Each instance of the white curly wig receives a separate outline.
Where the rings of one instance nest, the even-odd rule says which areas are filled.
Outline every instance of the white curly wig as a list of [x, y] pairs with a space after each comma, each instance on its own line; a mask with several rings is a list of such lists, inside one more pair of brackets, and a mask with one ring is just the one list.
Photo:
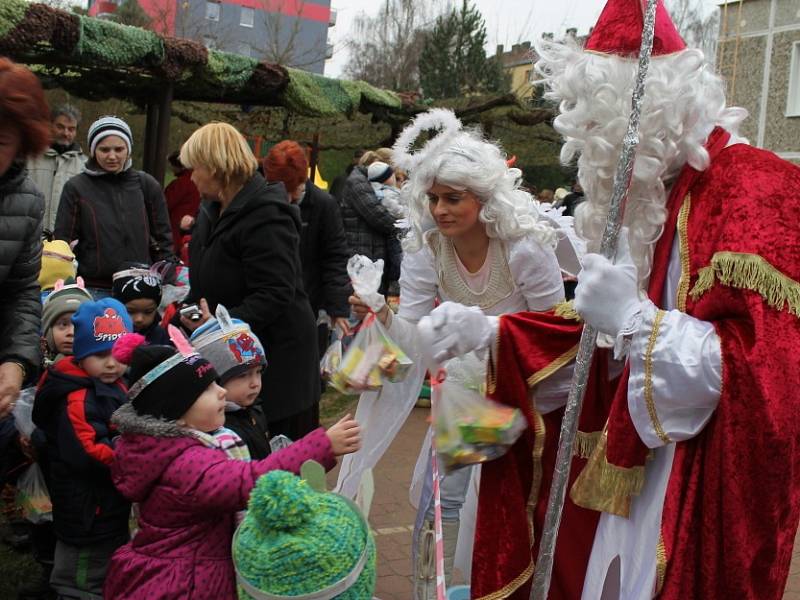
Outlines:
[[[407, 252], [418, 252], [423, 246], [423, 233], [432, 227], [432, 218], [429, 207], [428, 192], [435, 183], [472, 192], [482, 204], [479, 216], [489, 237], [509, 240], [532, 234], [543, 245], [554, 247], [557, 242], [557, 232], [539, 216], [537, 205], [529, 193], [520, 188], [522, 174], [519, 169], [507, 167], [505, 154], [498, 145], [485, 140], [478, 131], [462, 129], [459, 121], [451, 111], [437, 109], [421, 115], [403, 131], [393, 149], [393, 163], [409, 171], [409, 177], [401, 191], [402, 200], [408, 208], [410, 228], [402, 243]], [[411, 155], [409, 148], [421, 132], [432, 128], [441, 129], [440, 134], [430, 140], [421, 150]]]
[[[723, 81], [716, 75], [700, 50], [688, 49], [671, 55], [652, 58], [648, 72], [640, 125], [640, 138], [624, 219], [629, 229], [631, 252], [639, 272], [640, 285], [646, 286], [651, 271], [654, 246], [662, 234], [666, 215], [667, 189], [686, 163], [699, 170], [707, 169], [710, 160], [703, 144], [716, 125], [722, 126], [734, 136], [747, 113], [744, 109], [726, 107]], [[561, 151], [561, 163], [570, 164], [577, 158], [578, 177], [587, 200], [578, 207], [575, 222], [578, 233], [587, 240], [589, 251], [598, 251], [611, 199], [614, 175], [631, 109], [631, 100], [638, 61], [583, 51], [574, 41], [560, 42], [540, 40], [535, 44], [539, 58], [534, 67], [545, 86], [545, 97], [559, 103], [559, 113], [553, 126], [566, 139]]]

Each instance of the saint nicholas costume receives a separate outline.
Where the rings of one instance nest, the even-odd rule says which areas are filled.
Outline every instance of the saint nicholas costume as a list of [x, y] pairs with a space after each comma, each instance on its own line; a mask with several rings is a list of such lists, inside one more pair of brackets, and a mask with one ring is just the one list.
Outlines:
[[[620, 572], [614, 597], [624, 599], [703, 600], [713, 598], [780, 600], [785, 586], [800, 513], [800, 480], [793, 474], [800, 465], [800, 427], [796, 400], [800, 377], [795, 361], [800, 344], [800, 224], [797, 220], [800, 169], [769, 152], [751, 147], [719, 126], [705, 140], [711, 164], [701, 172], [686, 164], [668, 190], [667, 219], [654, 251], [648, 290], [634, 331], [626, 331], [630, 346], [622, 373], [609, 368], [609, 351], [599, 350], [594, 357], [575, 446], [569, 492], [558, 540], [550, 598], [600, 599], [611, 564], [619, 557]], [[489, 367], [489, 388], [494, 399], [524, 409], [531, 427], [506, 456], [483, 465], [472, 573], [472, 598], [528, 599], [558, 442], [561, 409], [546, 411], [540, 405], [540, 393], [576, 355], [581, 324], [564, 306], [549, 313], [524, 313], [502, 316]], [[630, 57], [639, 53], [643, 15], [636, 0], [610, 0], [585, 49]], [[686, 48], [660, 1], [657, 14], [654, 59]], [[511, 531], [529, 535], [499, 535]]]

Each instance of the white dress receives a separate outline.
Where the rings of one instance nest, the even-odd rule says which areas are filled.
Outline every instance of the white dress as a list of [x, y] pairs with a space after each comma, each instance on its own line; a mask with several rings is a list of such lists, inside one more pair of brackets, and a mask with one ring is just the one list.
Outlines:
[[435, 229], [425, 234], [425, 244], [418, 252], [406, 254], [403, 259], [400, 282], [401, 292], [400, 309], [390, 323], [389, 333], [415, 363], [404, 382], [386, 384], [380, 391], [362, 393], [355, 416], [362, 428], [362, 447], [359, 452], [344, 456], [335, 492], [351, 498], [357, 498], [364, 473], [375, 466], [402, 426], [416, 402], [425, 374], [416, 328], [417, 322], [432, 311], [437, 301], [454, 301], [465, 305], [480, 306], [486, 315], [497, 315], [530, 310], [537, 311], [546, 310], [563, 300], [563, 286], [559, 266], [553, 251], [543, 246], [531, 235], [507, 242], [492, 239], [490, 252], [493, 262], [486, 290], [477, 294], [471, 291], [459, 274], [454, 250], [451, 243]]

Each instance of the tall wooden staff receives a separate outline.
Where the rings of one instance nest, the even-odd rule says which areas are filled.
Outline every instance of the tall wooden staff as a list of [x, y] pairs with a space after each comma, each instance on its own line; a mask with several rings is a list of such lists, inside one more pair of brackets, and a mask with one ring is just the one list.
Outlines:
[[[582, 333], [573, 379], [562, 422], [557, 457], [531, 593], [530, 600], [547, 600], [551, 580], [557, 536], [561, 520], [573, 453], [573, 448], [589, 373], [596, 345], [598, 331], [587, 323]], [[616, 255], [618, 235], [623, 221], [624, 207], [631, 181], [634, 163], [635, 151], [639, 142], [639, 127], [645, 84], [653, 43], [657, 0], [647, 0], [637, 74], [632, 99], [632, 108], [622, 150], [614, 176], [612, 197], [600, 251], [607, 259], [613, 259]]]

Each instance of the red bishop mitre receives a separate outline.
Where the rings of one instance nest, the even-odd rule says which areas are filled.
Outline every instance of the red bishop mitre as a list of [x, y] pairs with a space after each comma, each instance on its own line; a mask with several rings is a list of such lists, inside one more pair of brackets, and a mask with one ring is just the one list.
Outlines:
[[[644, 23], [645, 0], [608, 0], [597, 22], [585, 44], [585, 50], [605, 54], [609, 54], [627, 58], [639, 57]], [[654, 40], [652, 52], [652, 56], [664, 56], [684, 50], [686, 45], [661, 0], [657, 0]]]

